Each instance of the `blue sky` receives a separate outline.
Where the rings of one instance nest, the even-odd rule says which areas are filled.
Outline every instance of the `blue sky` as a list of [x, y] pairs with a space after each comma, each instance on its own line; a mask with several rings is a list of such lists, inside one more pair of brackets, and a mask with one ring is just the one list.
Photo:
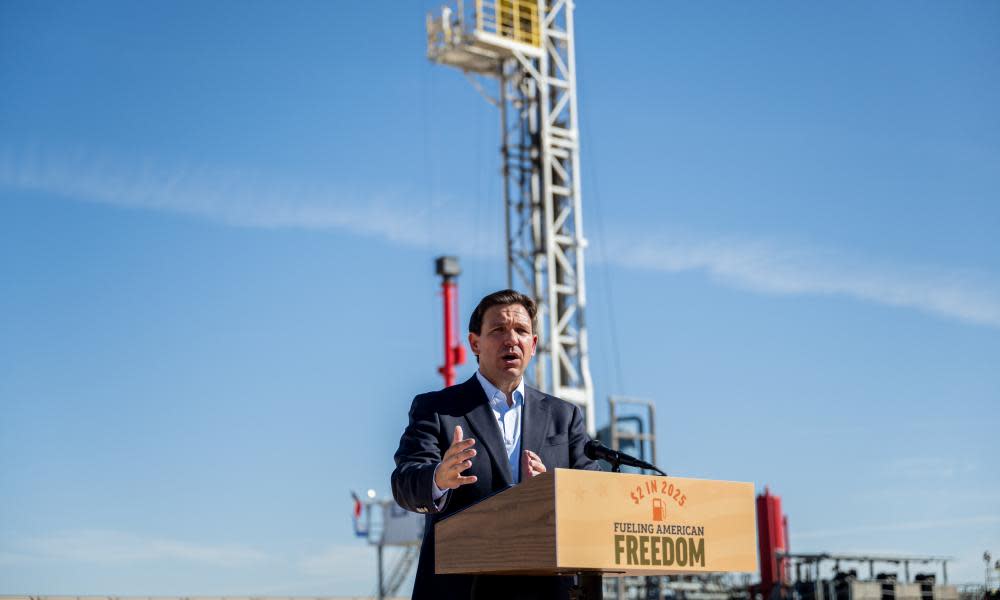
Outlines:
[[[458, 73], [425, 60], [424, 13], [436, 3], [87, 3], [10, 1], [0, 8], [0, 593], [54, 594], [365, 594], [374, 587], [374, 553], [351, 536], [349, 489], [387, 491], [391, 460], [413, 394], [440, 386], [439, 301], [432, 260], [439, 253], [458, 253], [463, 262], [460, 297], [463, 322], [478, 297], [504, 285], [496, 113]], [[592, 357], [600, 423], [611, 392], [656, 400], [660, 465], [676, 475], [751, 481], [784, 497], [793, 549], [953, 555], [952, 581], [981, 581], [982, 550], [1000, 551], [1000, 241], [1000, 5], [986, 1], [801, 4], [579, 2], [576, 22]]]

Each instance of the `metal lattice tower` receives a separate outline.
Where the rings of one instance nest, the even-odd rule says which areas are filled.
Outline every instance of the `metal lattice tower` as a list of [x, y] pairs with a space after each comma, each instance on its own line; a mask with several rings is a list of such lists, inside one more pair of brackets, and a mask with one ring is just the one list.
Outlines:
[[[590, 372], [585, 314], [586, 298], [584, 251], [586, 244], [582, 223], [579, 143], [572, 2], [568, 0], [479, 0], [468, 7], [460, 0], [455, 9], [445, 6], [437, 16], [427, 16], [428, 56], [432, 61], [461, 69], [488, 100], [499, 108], [501, 121], [501, 143], [507, 247], [508, 285], [532, 295], [539, 307], [539, 349], [531, 382], [542, 390], [578, 404], [583, 409], [590, 434], [595, 431], [593, 387]], [[477, 76], [494, 81], [498, 92], [494, 98], [480, 85]]]

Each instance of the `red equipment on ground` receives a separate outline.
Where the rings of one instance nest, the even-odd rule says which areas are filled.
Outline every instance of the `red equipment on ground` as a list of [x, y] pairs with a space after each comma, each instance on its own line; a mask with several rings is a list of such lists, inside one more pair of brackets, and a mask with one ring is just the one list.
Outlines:
[[781, 510], [781, 497], [770, 494], [769, 489], [765, 487], [764, 493], [756, 497], [757, 526], [761, 580], [757, 590], [765, 600], [775, 597], [777, 591], [780, 595], [781, 586], [787, 582], [787, 559], [778, 557], [778, 552], [789, 552], [787, 521]]

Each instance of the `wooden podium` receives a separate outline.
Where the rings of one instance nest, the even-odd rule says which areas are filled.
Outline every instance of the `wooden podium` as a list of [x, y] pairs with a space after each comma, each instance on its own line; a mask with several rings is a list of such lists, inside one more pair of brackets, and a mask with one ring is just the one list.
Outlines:
[[494, 495], [435, 524], [435, 573], [552, 575], [582, 573], [618, 575], [650, 575], [713, 572], [752, 572], [757, 570], [754, 491], [752, 483], [746, 483], [561, 469], [555, 469]]

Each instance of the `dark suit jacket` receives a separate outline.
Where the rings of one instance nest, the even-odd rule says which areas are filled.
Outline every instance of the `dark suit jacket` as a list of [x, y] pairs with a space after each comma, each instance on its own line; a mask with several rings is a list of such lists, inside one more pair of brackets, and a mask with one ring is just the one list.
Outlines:
[[[391, 476], [391, 484], [395, 500], [405, 509], [426, 514], [424, 534], [412, 597], [416, 600], [446, 598], [469, 599], [474, 583], [476, 590], [504, 591], [502, 596], [552, 598], [564, 594], [565, 578], [490, 578], [489, 586], [466, 575], [434, 575], [434, 523], [513, 483], [506, 451], [497, 423], [482, 387], [475, 375], [463, 383], [439, 391], [415, 396], [410, 409], [409, 420], [394, 457], [396, 467]], [[596, 462], [585, 457], [583, 449], [588, 437], [580, 407], [526, 386], [522, 418], [521, 448], [536, 452], [548, 470], [559, 468], [600, 469]], [[432, 495], [434, 470], [449, 446], [455, 425], [461, 426], [465, 436], [476, 439], [477, 456], [472, 459], [472, 467], [462, 474], [477, 476], [477, 481], [448, 492], [439, 507], [435, 506]], [[511, 586], [520, 587], [523, 591], [511, 592]]]

